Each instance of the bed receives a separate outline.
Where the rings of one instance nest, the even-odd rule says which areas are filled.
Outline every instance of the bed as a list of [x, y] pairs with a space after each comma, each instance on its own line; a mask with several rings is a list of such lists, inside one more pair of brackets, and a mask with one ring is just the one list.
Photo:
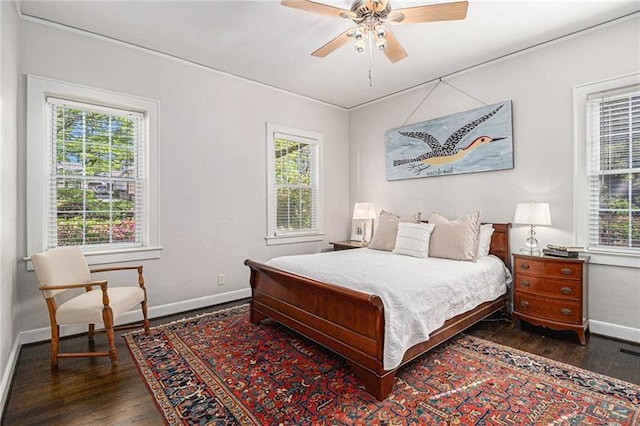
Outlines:
[[[385, 342], [385, 313], [384, 304], [381, 297], [314, 279], [262, 263], [246, 259], [245, 263], [251, 270], [250, 282], [252, 289], [250, 320], [256, 324], [269, 317], [345, 358], [368, 392], [381, 401], [391, 393], [398, 368], [488, 316], [507, 308], [508, 292], [445, 321], [441, 327], [430, 332], [428, 340], [414, 344], [404, 352], [397, 367], [385, 368], [384, 360]], [[491, 239], [490, 254], [497, 257], [510, 269], [509, 224], [493, 224], [494, 232]]]

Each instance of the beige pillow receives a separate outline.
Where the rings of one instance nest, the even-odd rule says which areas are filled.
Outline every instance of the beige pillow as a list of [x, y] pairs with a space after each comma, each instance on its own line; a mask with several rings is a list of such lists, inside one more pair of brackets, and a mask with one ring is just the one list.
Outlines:
[[427, 258], [429, 253], [429, 246], [430, 236], [435, 226], [434, 224], [420, 223], [406, 223], [400, 222], [398, 225], [398, 229], [396, 243], [393, 253], [411, 256], [421, 258]]
[[368, 247], [372, 249], [392, 251], [395, 247], [398, 229], [398, 225], [400, 222], [413, 223], [420, 223], [421, 212], [418, 212], [411, 216], [410, 217], [402, 218], [392, 213], [381, 210], [378, 222], [371, 242]]
[[450, 220], [432, 212], [428, 222], [436, 225], [430, 239], [429, 256], [457, 260], [465, 260], [476, 261], [479, 242], [480, 222], [480, 216], [479, 212], [474, 212], [468, 214], [462, 218], [455, 220]]

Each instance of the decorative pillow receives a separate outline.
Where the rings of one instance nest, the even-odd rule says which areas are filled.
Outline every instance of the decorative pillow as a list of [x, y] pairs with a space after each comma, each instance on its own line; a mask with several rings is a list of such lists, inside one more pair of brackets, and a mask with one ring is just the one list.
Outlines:
[[391, 251], [395, 248], [399, 222], [408, 223], [420, 223], [421, 212], [416, 213], [410, 217], [402, 218], [394, 214], [381, 210], [376, 229], [371, 242], [369, 248], [380, 250]]
[[401, 254], [421, 258], [427, 258], [429, 253], [429, 248], [430, 236], [435, 226], [434, 224], [418, 223], [399, 223], [395, 247], [393, 253]]
[[493, 236], [494, 229], [492, 224], [483, 224], [480, 228], [478, 249], [477, 254], [477, 258], [483, 257], [489, 254], [491, 240], [492, 234]]
[[449, 220], [433, 212], [429, 219], [429, 223], [436, 224], [431, 236], [429, 256], [457, 260], [465, 260], [476, 261], [478, 248], [478, 238], [480, 230], [480, 216], [479, 212], [468, 213], [465, 217], [455, 220]]

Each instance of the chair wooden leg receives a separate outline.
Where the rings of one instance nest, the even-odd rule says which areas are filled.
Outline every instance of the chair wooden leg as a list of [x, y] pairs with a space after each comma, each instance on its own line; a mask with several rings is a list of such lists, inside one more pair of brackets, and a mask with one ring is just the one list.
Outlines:
[[113, 325], [113, 318], [112, 311], [110, 307], [103, 309], [103, 321], [108, 339], [109, 345], [109, 357], [113, 365], [117, 364], [117, 350], [115, 344], [115, 339]]
[[95, 324], [89, 324], [88, 329], [88, 337], [89, 341], [93, 341], [94, 339], [95, 328]]
[[50, 360], [51, 366], [56, 366], [58, 362], [58, 353], [59, 347], [58, 349], [59, 339], [59, 325], [51, 325], [51, 349]]
[[147, 310], [147, 304], [146, 299], [141, 302], [141, 307], [143, 315], [143, 325], [145, 332], [145, 334], [149, 335], [149, 330], [150, 324], [148, 319]]

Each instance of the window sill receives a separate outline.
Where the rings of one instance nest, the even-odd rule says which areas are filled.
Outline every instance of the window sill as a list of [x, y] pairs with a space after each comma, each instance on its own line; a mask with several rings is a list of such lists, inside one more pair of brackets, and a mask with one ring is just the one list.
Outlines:
[[320, 234], [306, 235], [277, 236], [265, 237], [266, 245], [277, 245], [299, 243], [318, 241], [324, 241], [325, 233], [318, 233]]
[[635, 254], [594, 250], [587, 250], [580, 253], [590, 256], [590, 264], [627, 267], [640, 269], [640, 254]]
[[[88, 251], [84, 252], [88, 265], [94, 265], [129, 262], [155, 259], [159, 258], [163, 247], [145, 247], [143, 248], [137, 248], [113, 250], [105, 250], [92, 252]], [[30, 256], [22, 259], [26, 262], [27, 271], [34, 271]]]

